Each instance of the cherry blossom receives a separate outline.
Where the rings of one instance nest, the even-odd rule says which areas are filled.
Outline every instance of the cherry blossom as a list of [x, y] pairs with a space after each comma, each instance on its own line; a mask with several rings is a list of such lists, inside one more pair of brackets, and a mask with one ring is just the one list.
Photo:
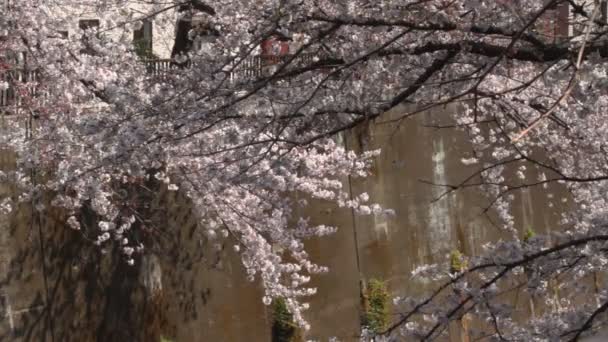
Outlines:
[[[483, 255], [473, 257], [467, 270], [451, 275], [434, 267], [418, 269], [415, 275], [447, 280], [453, 295], [431, 297], [426, 301], [403, 301], [410, 310], [390, 330], [432, 340], [443, 333], [448, 322], [470, 312], [489, 323], [494, 337], [519, 340], [576, 339], [594, 327], [594, 319], [608, 307], [605, 291], [590, 293], [588, 303], [579, 306], [573, 298], [562, 309], [523, 323], [513, 319], [508, 310], [496, 303], [499, 279], [517, 279], [522, 268], [539, 293], [548, 292], [548, 280], [560, 277], [572, 295], [580, 290], [576, 281], [606, 269], [605, 250], [608, 207], [606, 198], [608, 127], [604, 116], [608, 109], [606, 51], [606, 14], [590, 1], [372, 0], [231, 0], [215, 3], [200, 1], [63, 0], [47, 1], [24, 0], [4, 2], [0, 19], [0, 92], [17, 94], [18, 99], [1, 110], [4, 122], [0, 146], [17, 154], [16, 168], [0, 173], [22, 191], [16, 198], [0, 198], [1, 211], [11, 210], [13, 201], [40, 201], [42, 193], [53, 193], [52, 205], [66, 211], [66, 224], [105, 251], [114, 248], [132, 265], [143, 250], [144, 235], [157, 228], [152, 220], [150, 204], [164, 190], [175, 191], [190, 203], [200, 229], [209, 239], [230, 239], [250, 279], [263, 283], [265, 304], [280, 296], [303, 327], [304, 298], [316, 292], [307, 285], [311, 275], [328, 271], [311, 260], [303, 245], [305, 238], [330, 234], [336, 227], [313, 226], [295, 210], [314, 199], [327, 200], [360, 214], [392, 214], [364, 194], [351, 194], [342, 186], [347, 177], [366, 177], [378, 150], [356, 154], [342, 145], [339, 134], [408, 103], [404, 118], [451, 104], [456, 127], [469, 133], [475, 154], [458, 157], [477, 172], [461, 184], [449, 185], [448, 192], [476, 185], [484, 190], [514, 241], [491, 244]], [[510, 208], [513, 192], [555, 183], [566, 187], [577, 207], [564, 215], [564, 229], [551, 238], [539, 236], [525, 241], [518, 234]], [[138, 55], [131, 38], [148, 18], [166, 35], [158, 44], [171, 53], [170, 69], [154, 73]], [[277, 55], [261, 55], [264, 41], [285, 40]], [[74, 17], [98, 20], [99, 26], [79, 26]], [[516, 181], [504, 174], [511, 165], [521, 170]], [[529, 177], [532, 168], [544, 177]]]

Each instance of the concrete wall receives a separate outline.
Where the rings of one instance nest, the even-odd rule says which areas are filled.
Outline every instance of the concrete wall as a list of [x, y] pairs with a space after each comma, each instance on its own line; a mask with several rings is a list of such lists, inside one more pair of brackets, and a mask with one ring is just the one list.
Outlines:
[[[150, 248], [148, 267], [162, 283], [163, 303], [151, 308], [146, 302], [145, 272], [123, 268], [108, 256], [104, 256], [63, 225], [61, 215], [46, 215], [41, 223], [32, 222], [31, 208], [24, 206], [10, 217], [0, 217], [0, 251], [4, 261], [0, 266], [12, 268], [14, 276], [0, 279], [1, 291], [11, 304], [12, 310], [26, 310], [27, 316], [11, 316], [4, 312], [5, 319], [0, 322], [0, 336], [11, 336], [17, 342], [28, 336], [49, 336], [51, 322], [56, 340], [99, 340], [103, 338], [137, 338], [137, 334], [116, 335], [119, 331], [144, 329], [148, 321], [136, 317], [148, 317], [151, 311], [160, 312], [158, 328], [178, 341], [269, 341], [270, 317], [261, 300], [261, 290], [258, 284], [246, 282], [238, 257], [232, 250], [230, 240], [218, 243], [206, 239], [197, 228], [186, 200], [173, 193], [161, 193], [155, 203], [162, 230], [159, 234], [159, 248]], [[313, 278], [319, 293], [310, 299], [311, 310], [306, 314], [312, 325], [308, 338], [326, 341], [331, 335], [345, 341], [356, 341], [360, 326], [360, 282], [375, 278], [386, 279], [391, 295], [402, 296], [425, 293], [436, 285], [413, 280], [410, 273], [416, 266], [431, 262], [447, 262], [449, 252], [457, 248], [466, 255], [478, 254], [483, 243], [509, 237], [492, 223], [493, 213], [483, 213], [489, 199], [475, 189], [456, 193], [434, 202], [445, 188], [431, 186], [421, 180], [439, 183], [458, 183], [477, 168], [464, 166], [460, 159], [470, 157], [471, 149], [463, 132], [427, 127], [450, 122], [448, 109], [438, 110], [401, 121], [395, 121], [405, 109], [401, 108], [346, 134], [344, 140], [347, 147], [356, 150], [382, 148], [383, 152], [375, 162], [372, 176], [366, 179], [345, 179], [343, 183], [355, 193], [368, 192], [372, 200], [396, 211], [395, 217], [354, 215], [350, 210], [338, 209], [328, 203], [314, 202], [303, 214], [315, 222], [338, 225], [339, 230], [335, 235], [306, 242], [313, 260], [331, 267], [330, 273]], [[556, 229], [559, 216], [570, 204], [559, 201], [563, 190], [556, 189], [533, 189], [516, 194], [514, 209], [516, 225], [522, 231], [530, 227], [539, 233]], [[518, 306], [526, 310], [530, 305], [530, 298], [513, 294]], [[51, 310], [42, 315], [33, 306], [51, 303]], [[35, 238], [39, 233], [47, 248], [43, 254]], [[40, 260], [45, 260], [47, 280], [45, 284]], [[9, 317], [28, 317], [17, 323], [10, 323]], [[551, 210], [547, 210], [546, 201], [556, 202]], [[451, 335], [454, 342], [460, 338], [457, 330]], [[547, 198], [546, 192], [554, 192], [554, 199]]]
[[[358, 274], [364, 281], [374, 278], [385, 280], [393, 296], [423, 295], [438, 285], [412, 280], [411, 271], [418, 266], [429, 263], [448, 263], [450, 252], [456, 249], [469, 256], [480, 254], [483, 243], [509, 238], [509, 234], [502, 230], [492, 209], [484, 212], [490, 201], [478, 188], [460, 191], [436, 200], [447, 188], [432, 186], [426, 182], [441, 184], [459, 184], [480, 166], [465, 166], [460, 159], [472, 157], [472, 149], [464, 132], [453, 129], [438, 129], [433, 127], [451, 124], [450, 111], [459, 110], [454, 107], [433, 110], [405, 120], [397, 120], [408, 108], [402, 107], [383, 115], [379, 120], [361, 126], [345, 135], [346, 146], [357, 151], [381, 148], [382, 152], [374, 164], [372, 177], [348, 180], [354, 196], [366, 191], [372, 200], [395, 210], [395, 217], [349, 215], [321, 204], [319, 210], [315, 206], [310, 215], [321, 221], [328, 219], [339, 222], [339, 234], [352, 234], [356, 239], [341, 237], [338, 243], [330, 241], [314, 242], [323, 248], [313, 250], [320, 261], [327, 260], [332, 269], [329, 275], [318, 278], [319, 294], [311, 301], [310, 319], [314, 322], [310, 337], [324, 339], [338, 334], [343, 340], [352, 340], [357, 332], [352, 314], [359, 311], [358, 284], [355, 279]], [[521, 234], [529, 227], [539, 233], [559, 229], [558, 220], [570, 203], [563, 189], [555, 187], [548, 189], [529, 189], [516, 193], [513, 208], [517, 227]], [[511, 300], [524, 312], [530, 312], [530, 299], [523, 294], [510, 293]], [[460, 332], [456, 328], [451, 337], [451, 341], [460, 341]], [[548, 210], [547, 203], [552, 201], [554, 206]], [[535, 170], [529, 170], [530, 176], [535, 177]], [[352, 243], [349, 249], [343, 245]], [[342, 329], [353, 329], [347, 333]]]

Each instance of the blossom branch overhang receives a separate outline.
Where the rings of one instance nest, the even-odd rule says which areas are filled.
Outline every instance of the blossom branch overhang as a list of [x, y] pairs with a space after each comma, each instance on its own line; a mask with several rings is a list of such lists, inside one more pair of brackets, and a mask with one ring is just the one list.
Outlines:
[[512, 142], [516, 142], [521, 139], [541, 123], [542, 120], [552, 114], [557, 108], [557, 107], [567, 99], [575, 86], [579, 76], [579, 72], [585, 51], [585, 48], [591, 32], [591, 26], [600, 11], [600, 5], [596, 3], [590, 19], [585, 28], [585, 34], [580, 48], [578, 54], [575, 65], [575, 69], [566, 89], [563, 92], [559, 99], [541, 116], [530, 124], [527, 128], [523, 130], [512, 139]]
[[[413, 31], [443, 31], [447, 32], [451, 31], [468, 32], [483, 35], [494, 35], [509, 38], [517, 37], [518, 31], [512, 30], [490, 25], [483, 26], [473, 25], [469, 27], [463, 27], [455, 23], [427, 23], [423, 24], [419, 22], [399, 20], [388, 20], [380, 18], [360, 18], [328, 17], [321, 15], [314, 15], [309, 18], [315, 21], [328, 22], [347, 26], [351, 25], [355, 26], [384, 27], [402, 27], [410, 29]], [[540, 48], [545, 49], [549, 47], [547, 45], [532, 34], [523, 33], [519, 39], [532, 44]]]
[[[543, 250], [525, 255], [519, 259], [510, 262], [498, 263], [493, 262], [480, 264], [472, 267], [456, 275], [432, 292], [432, 294], [418, 304], [380, 335], [388, 336], [401, 327], [435, 299], [445, 290], [466, 277], [488, 269], [499, 268], [498, 273], [489, 280], [483, 283], [479, 288], [481, 290], [485, 289], [495, 284], [495, 283], [517, 267], [523, 266], [541, 258], [573, 248], [586, 245], [593, 242], [603, 242], [608, 241], [608, 235], [594, 235], [571, 240]], [[447, 319], [451, 318], [474, 298], [469, 294], [461, 301], [447, 312]], [[426, 335], [423, 340], [431, 338], [435, 332], [442, 325], [438, 322]], [[587, 322], [582, 325], [587, 328], [591, 327], [589, 321], [591, 321], [598, 315], [594, 313]]]
[[[44, 73], [50, 93], [46, 126], [38, 125], [37, 139], [20, 140], [18, 126], [11, 123], [10, 145], [21, 151], [23, 162], [57, 166], [57, 179], [49, 182], [48, 188], [71, 187], [61, 203], [72, 210], [85, 202], [106, 215], [105, 230], [117, 204], [112, 202], [116, 191], [105, 179], [138, 183], [153, 170], [158, 171], [159, 182], [189, 194], [201, 217], [216, 209], [228, 216], [236, 211], [242, 214], [223, 220], [218, 226], [231, 225], [227, 235], [235, 234], [255, 248], [255, 234], [285, 238], [286, 218], [291, 212], [280, 196], [293, 189], [349, 207], [361, 205], [342, 198], [334, 178], [346, 174], [365, 175], [365, 158], [358, 159], [329, 141], [334, 134], [379, 117], [382, 112], [405, 102], [419, 105], [389, 124], [446, 104], [463, 103], [463, 110], [453, 113], [457, 126], [467, 128], [476, 148], [497, 148], [501, 138], [548, 110], [569, 85], [561, 76], [573, 66], [582, 41], [573, 39], [558, 43], [546, 41], [531, 27], [559, 1], [544, 3], [523, 1], [516, 15], [502, 10], [501, 5], [485, 1], [408, 1], [406, 13], [396, 10], [400, 1], [370, 2], [360, 8], [349, 6], [355, 2], [280, 2], [290, 10], [277, 10], [275, 1], [227, 2], [209, 19], [221, 34], [200, 53], [191, 55], [193, 69], [182, 69], [153, 85], [138, 74], [144, 70], [124, 55], [130, 44], [90, 40], [98, 45], [97, 55], [81, 59], [65, 55], [72, 47], [49, 36], [48, 32], [56, 30], [54, 18], [43, 14], [38, 3], [22, 0], [23, 7], [15, 9], [22, 24], [13, 27], [0, 19], [0, 26], [18, 33]], [[559, 139], [548, 129], [525, 142], [545, 147], [557, 176], [526, 185], [540, 185], [570, 177], [579, 202], [591, 205], [601, 203], [605, 196], [599, 191], [605, 180], [598, 170], [606, 170], [600, 152], [606, 150], [600, 115], [606, 108], [601, 77], [606, 71], [602, 64], [608, 53], [603, 43], [604, 27], [594, 21], [593, 32], [578, 60], [591, 82], [574, 86], [568, 100], [573, 113], [567, 117], [560, 105], [548, 118], [564, 129]], [[284, 32], [301, 34], [303, 39], [293, 55], [282, 58], [270, 75], [247, 82], [227, 83], [225, 69], [254, 54], [260, 41], [278, 27]], [[274, 255], [259, 253], [246, 256], [254, 272], [266, 272], [262, 264], [269, 261], [274, 268]], [[530, 154], [523, 143], [489, 161], [499, 166], [504, 161]], [[330, 53], [318, 61], [300, 67], [295, 58], [324, 49]], [[506, 185], [498, 167], [486, 169], [493, 174], [486, 182], [496, 188]], [[488, 142], [478, 128], [480, 122], [496, 132]], [[144, 16], [171, 4], [152, 1], [158, 8], [140, 14]], [[99, 6], [102, 22], [115, 20]], [[250, 227], [238, 227], [238, 218], [247, 218]], [[269, 272], [263, 274], [268, 285], [277, 273]], [[571, 156], [586, 153], [577, 164]], [[102, 111], [94, 109], [101, 101], [107, 104]], [[89, 108], [83, 111], [75, 102], [81, 101]], [[301, 253], [297, 240], [291, 252]], [[58, 109], [67, 103], [69, 111]], [[572, 120], [577, 115], [588, 119]]]

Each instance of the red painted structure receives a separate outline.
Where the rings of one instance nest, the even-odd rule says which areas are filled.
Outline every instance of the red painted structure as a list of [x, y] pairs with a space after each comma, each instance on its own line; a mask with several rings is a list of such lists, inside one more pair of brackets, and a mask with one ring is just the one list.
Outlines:
[[289, 41], [283, 37], [273, 36], [269, 38], [262, 41], [260, 45], [261, 51], [261, 56], [265, 64], [277, 64], [281, 59], [281, 57], [286, 56], [290, 53], [290, 48]]
[[260, 46], [261, 48], [261, 56], [284, 56], [288, 54], [290, 49], [289, 46], [289, 42], [285, 39], [278, 38], [274, 36], [270, 38], [263, 41]]

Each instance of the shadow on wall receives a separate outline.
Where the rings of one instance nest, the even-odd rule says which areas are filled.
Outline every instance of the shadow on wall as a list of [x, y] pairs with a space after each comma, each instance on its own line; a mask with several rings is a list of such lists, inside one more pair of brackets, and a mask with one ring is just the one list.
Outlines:
[[[0, 253], [4, 272], [0, 273], [0, 310], [4, 317], [0, 322], [0, 341], [115, 341], [119, 342], [172, 340], [181, 342], [200, 341], [201, 336], [209, 336], [210, 340], [220, 340], [204, 328], [215, 324], [221, 326], [214, 331], [232, 330], [236, 312], [254, 310], [264, 323], [264, 310], [257, 285], [244, 281], [235, 286], [240, 277], [232, 275], [232, 269], [239, 267], [237, 258], [200, 236], [184, 200], [176, 198], [177, 194], [160, 192], [155, 204], [164, 210], [156, 210], [159, 229], [150, 234], [146, 246], [150, 246], [134, 266], [129, 266], [117, 251], [110, 248], [104, 251], [64, 224], [66, 216], [57, 209], [38, 213], [28, 204], [19, 205], [11, 215], [0, 218]], [[220, 309], [212, 288], [219, 288], [218, 295], [232, 297], [239, 302], [227, 311]], [[256, 329], [241, 324], [245, 329], [235, 329], [243, 336], [252, 332], [270, 334], [266, 326]], [[243, 292], [242, 296], [230, 294], [232, 290]], [[243, 301], [241, 296], [251, 298]]]
[[0, 333], [0, 341], [132, 341], [143, 340], [153, 314], [158, 311], [158, 301], [147, 300], [143, 287], [137, 280], [140, 272], [139, 268], [127, 265], [121, 258], [111, 251], [105, 254], [96, 246], [83, 239], [81, 235], [63, 224], [65, 217], [57, 213], [39, 215], [33, 212], [29, 205], [21, 205], [9, 221], [11, 248], [7, 270], [0, 282], [5, 304], [5, 318]]

